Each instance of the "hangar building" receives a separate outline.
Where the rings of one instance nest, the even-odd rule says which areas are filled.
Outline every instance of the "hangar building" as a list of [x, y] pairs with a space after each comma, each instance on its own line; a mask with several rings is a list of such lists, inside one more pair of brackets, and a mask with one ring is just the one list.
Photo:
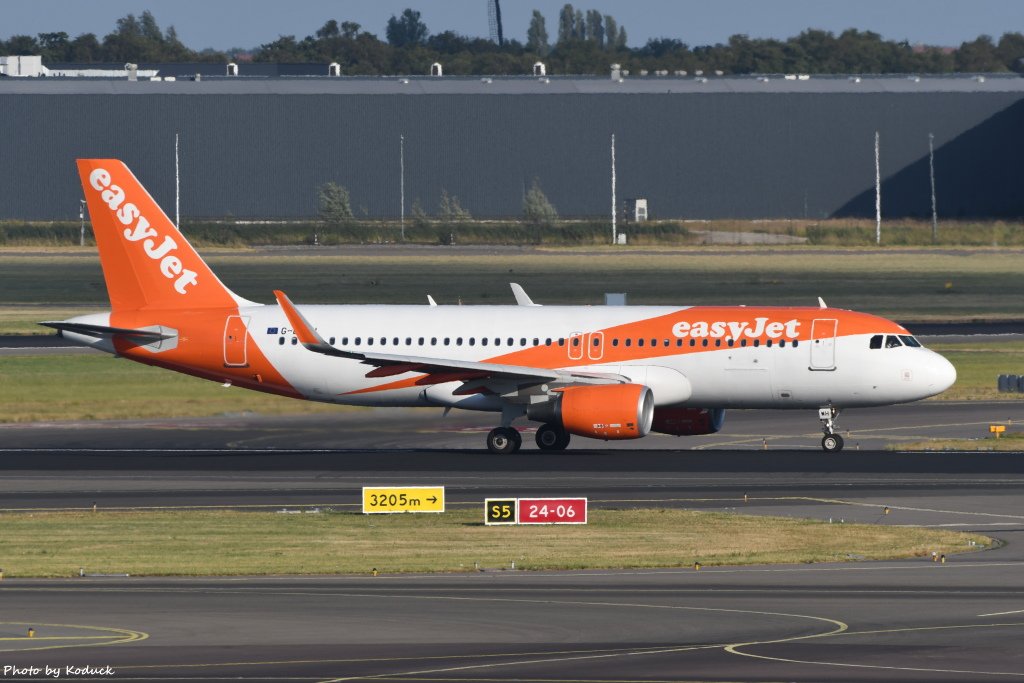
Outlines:
[[879, 132], [884, 216], [930, 216], [929, 134], [933, 135], [939, 218], [1024, 217], [1019, 167], [1024, 150], [1024, 79], [1017, 77], [667, 77], [508, 77], [219, 77], [172, 81], [76, 78], [0, 78], [0, 219], [77, 219], [81, 193], [73, 161], [77, 157], [118, 157], [126, 161], [162, 205], [174, 211], [175, 135], [180, 135], [181, 212], [184, 218], [303, 218], [316, 214], [317, 187], [330, 180], [347, 187], [357, 216], [398, 217], [404, 164], [405, 215], [416, 201], [433, 214], [444, 189], [476, 217], [519, 216], [524, 192], [536, 180], [562, 216], [606, 216], [610, 210], [610, 137], [616, 136], [618, 198], [647, 197], [651, 218], [715, 219], [808, 218], [874, 215], [875, 131]]

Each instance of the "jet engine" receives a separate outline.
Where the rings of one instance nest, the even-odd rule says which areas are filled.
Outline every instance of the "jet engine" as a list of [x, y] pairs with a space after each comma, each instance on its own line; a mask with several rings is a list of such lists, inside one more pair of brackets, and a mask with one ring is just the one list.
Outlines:
[[654, 409], [651, 431], [680, 436], [688, 436], [710, 434], [718, 432], [723, 427], [725, 409], [718, 408], [714, 409], [677, 407], [660, 407]]
[[615, 385], [575, 386], [556, 390], [557, 394], [553, 399], [546, 402], [529, 406], [526, 413], [529, 419], [557, 425], [569, 433], [587, 437], [609, 440], [633, 439], [643, 437], [650, 432], [655, 411], [653, 393], [649, 387], [638, 384], [619, 384]]

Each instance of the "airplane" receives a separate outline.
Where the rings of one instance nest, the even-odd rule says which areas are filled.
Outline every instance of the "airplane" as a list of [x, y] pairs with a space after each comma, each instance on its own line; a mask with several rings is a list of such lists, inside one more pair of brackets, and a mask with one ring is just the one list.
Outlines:
[[878, 316], [819, 305], [804, 307], [720, 306], [539, 306], [518, 286], [513, 287], [518, 305], [440, 306], [428, 295], [429, 305], [295, 305], [284, 292], [275, 291], [276, 306], [246, 300], [225, 287], [123, 162], [113, 159], [77, 160], [110, 301], [110, 311], [43, 323], [73, 341], [139, 362], [234, 386], [305, 400], [366, 406], [455, 408], [499, 413], [499, 424], [487, 434], [486, 447], [495, 454], [518, 452], [523, 436], [511, 425], [520, 418], [540, 423], [534, 440], [542, 451], [564, 451], [573, 436], [607, 440], [639, 439], [652, 432], [682, 436], [714, 433], [722, 429], [725, 409], [815, 409], [823, 428], [822, 450], [839, 452], [845, 443], [835, 427], [839, 409], [888, 405], [919, 400], [944, 392], [956, 379], [956, 370], [944, 357], [927, 349], [903, 326]]

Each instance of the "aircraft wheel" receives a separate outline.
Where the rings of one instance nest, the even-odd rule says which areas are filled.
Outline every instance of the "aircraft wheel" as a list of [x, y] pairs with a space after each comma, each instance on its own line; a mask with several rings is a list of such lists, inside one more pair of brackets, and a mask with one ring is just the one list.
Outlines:
[[837, 434], [829, 434], [824, 436], [821, 443], [824, 451], [829, 452], [838, 452], [842, 450], [844, 445], [844, 442], [841, 436]]
[[522, 438], [518, 431], [509, 427], [498, 427], [489, 432], [486, 440], [488, 449], [493, 453], [498, 454], [510, 454], [518, 451], [522, 443]]
[[570, 439], [570, 433], [549, 424], [545, 424], [536, 432], [536, 443], [541, 450], [550, 451], [558, 451], [565, 450], [569, 443]]

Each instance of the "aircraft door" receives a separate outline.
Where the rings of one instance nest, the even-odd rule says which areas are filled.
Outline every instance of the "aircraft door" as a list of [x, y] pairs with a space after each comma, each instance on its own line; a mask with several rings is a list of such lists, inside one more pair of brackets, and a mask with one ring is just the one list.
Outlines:
[[232, 315], [227, 318], [224, 333], [224, 366], [229, 367], [247, 367], [247, 346], [249, 317], [243, 317], [236, 315]]
[[588, 335], [587, 353], [590, 360], [601, 360], [603, 356], [604, 336], [603, 332], [595, 332]]
[[835, 343], [838, 321], [834, 319], [817, 319], [812, 322], [810, 349], [810, 369], [817, 371], [830, 371], [836, 369], [835, 354]]
[[568, 339], [568, 356], [570, 360], [582, 360], [584, 353], [584, 344], [585, 338], [580, 332], [573, 332]]

